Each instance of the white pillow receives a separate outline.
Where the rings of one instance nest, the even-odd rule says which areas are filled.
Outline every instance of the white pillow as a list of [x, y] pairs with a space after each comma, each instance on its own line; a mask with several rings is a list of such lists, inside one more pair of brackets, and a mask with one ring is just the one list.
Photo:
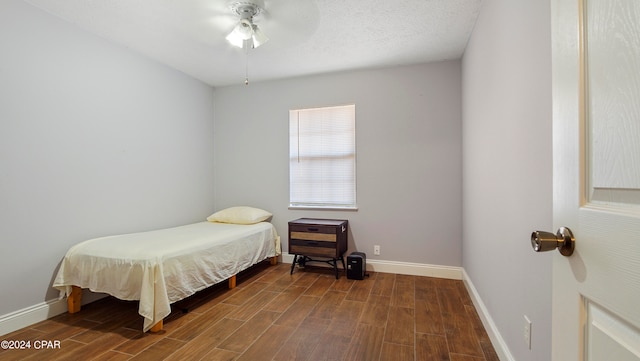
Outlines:
[[207, 217], [207, 221], [224, 223], [245, 224], [252, 224], [264, 221], [265, 220], [272, 216], [272, 214], [264, 210], [246, 206], [235, 206], [237, 207], [232, 207], [221, 210]]

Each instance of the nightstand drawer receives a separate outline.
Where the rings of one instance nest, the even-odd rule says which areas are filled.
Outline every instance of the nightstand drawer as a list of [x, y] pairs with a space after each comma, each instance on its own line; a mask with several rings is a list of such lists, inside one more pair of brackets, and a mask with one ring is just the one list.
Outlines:
[[289, 253], [296, 254], [302, 254], [311, 256], [328, 257], [330, 258], [337, 257], [336, 250], [334, 242], [310, 241], [301, 240], [297, 240], [291, 239], [289, 245]]
[[[291, 239], [303, 240], [318, 241], [336, 242], [336, 234], [318, 233], [303, 232], [299, 231], [298, 232], [291, 230]], [[332, 247], [336, 247], [333, 244]]]

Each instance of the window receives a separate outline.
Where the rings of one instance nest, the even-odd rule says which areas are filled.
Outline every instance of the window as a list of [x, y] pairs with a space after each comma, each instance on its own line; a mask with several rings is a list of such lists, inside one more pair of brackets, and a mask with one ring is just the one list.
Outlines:
[[355, 122], [355, 105], [294, 110], [290, 110], [290, 207], [327, 208], [343, 208], [356, 209]]

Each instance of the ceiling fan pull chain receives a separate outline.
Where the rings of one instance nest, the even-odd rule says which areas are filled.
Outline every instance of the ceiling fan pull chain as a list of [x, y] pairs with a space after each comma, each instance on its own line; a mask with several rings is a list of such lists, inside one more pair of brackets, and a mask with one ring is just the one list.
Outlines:
[[249, 84], [248, 75], [248, 64], [249, 50], [249, 46], [245, 47], [245, 57], [246, 61], [245, 66], [245, 85], [247, 85]]

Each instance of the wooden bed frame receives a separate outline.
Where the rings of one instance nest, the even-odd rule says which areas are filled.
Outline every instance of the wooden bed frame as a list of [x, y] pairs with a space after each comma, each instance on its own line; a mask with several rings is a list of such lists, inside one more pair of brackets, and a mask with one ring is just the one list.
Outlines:
[[[71, 294], [67, 297], [68, 313], [72, 314], [81, 311], [82, 288], [76, 286], [72, 286], [72, 290]], [[158, 332], [163, 330], [163, 320], [159, 320], [149, 331], [152, 332]], [[236, 286], [236, 275], [234, 275], [228, 279], [228, 288], [233, 290]], [[277, 265], [278, 261], [278, 256], [269, 257], [271, 265]]]

